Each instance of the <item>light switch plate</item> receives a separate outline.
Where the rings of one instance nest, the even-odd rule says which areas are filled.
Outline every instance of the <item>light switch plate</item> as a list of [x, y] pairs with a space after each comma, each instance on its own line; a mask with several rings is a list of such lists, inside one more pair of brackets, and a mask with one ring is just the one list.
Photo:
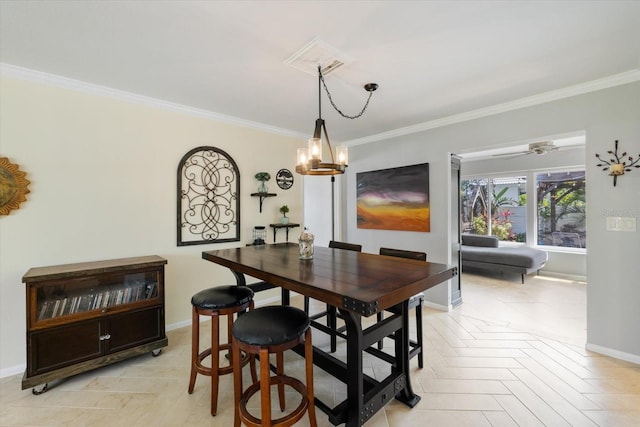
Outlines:
[[636, 218], [634, 217], [630, 217], [628, 218], [623, 218], [623, 231], [634, 232], [636, 232]]
[[636, 232], [636, 217], [606, 217], [606, 231], [617, 231]]

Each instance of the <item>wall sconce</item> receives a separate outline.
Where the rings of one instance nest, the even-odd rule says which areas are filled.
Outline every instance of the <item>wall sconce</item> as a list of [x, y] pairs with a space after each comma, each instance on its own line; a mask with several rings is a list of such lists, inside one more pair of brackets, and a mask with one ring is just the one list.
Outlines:
[[618, 176], [623, 175], [627, 172], [631, 172], [633, 168], [640, 168], [640, 164], [636, 164], [640, 161], [640, 153], [635, 161], [631, 155], [625, 160], [627, 156], [627, 152], [624, 152], [620, 155], [618, 155], [618, 140], [615, 140], [615, 151], [607, 151], [607, 153], [613, 156], [608, 161], [600, 157], [600, 154], [595, 154], [596, 158], [601, 162], [595, 166], [602, 167], [602, 171], [608, 171], [610, 176], [613, 176], [613, 185], [616, 186]]

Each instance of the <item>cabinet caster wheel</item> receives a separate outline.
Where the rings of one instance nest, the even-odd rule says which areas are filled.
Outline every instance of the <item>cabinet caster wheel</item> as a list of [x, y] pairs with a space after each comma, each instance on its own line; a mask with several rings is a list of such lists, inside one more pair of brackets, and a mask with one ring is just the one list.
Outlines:
[[33, 388], [32, 390], [32, 394], [34, 395], [38, 395], [42, 394], [47, 391], [48, 383], [43, 383], [45, 384], [42, 384]]
[[161, 353], [162, 349], [155, 349], [154, 351], [153, 349], [151, 353], [153, 357], [158, 357]]

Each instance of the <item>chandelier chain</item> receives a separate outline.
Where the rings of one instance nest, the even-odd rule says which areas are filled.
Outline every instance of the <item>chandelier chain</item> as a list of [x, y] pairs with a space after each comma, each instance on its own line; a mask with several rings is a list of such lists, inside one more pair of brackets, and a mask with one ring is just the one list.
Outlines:
[[369, 91], [369, 95], [362, 109], [358, 114], [354, 115], [348, 115], [344, 113], [338, 108], [334, 102], [321, 72], [320, 73], [320, 79], [322, 83], [327, 94], [329, 100], [334, 109], [339, 113], [342, 117], [350, 119], [356, 119], [362, 116], [367, 108], [370, 100], [373, 94], [373, 91]]

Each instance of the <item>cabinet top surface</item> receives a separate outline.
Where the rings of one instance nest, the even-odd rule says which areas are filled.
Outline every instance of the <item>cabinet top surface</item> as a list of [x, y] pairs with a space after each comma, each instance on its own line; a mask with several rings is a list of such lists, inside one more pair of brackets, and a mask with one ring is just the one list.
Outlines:
[[135, 257], [87, 262], [39, 267], [30, 268], [25, 274], [22, 279], [23, 282], [30, 282], [84, 276], [90, 274], [96, 274], [131, 270], [140, 268], [160, 266], [167, 264], [167, 260], [159, 256], [154, 255], [150, 256]]

